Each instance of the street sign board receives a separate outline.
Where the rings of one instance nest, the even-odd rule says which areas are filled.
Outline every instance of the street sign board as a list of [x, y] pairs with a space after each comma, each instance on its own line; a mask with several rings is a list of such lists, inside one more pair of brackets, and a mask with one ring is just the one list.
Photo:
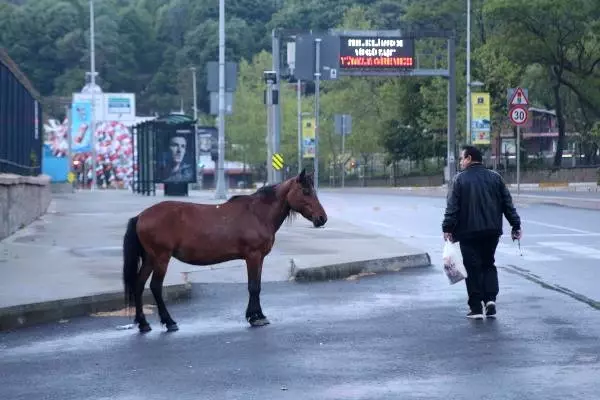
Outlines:
[[272, 165], [275, 170], [280, 170], [283, 168], [284, 164], [284, 160], [282, 155], [278, 153], [274, 153], [272, 157]]
[[528, 96], [528, 89], [519, 87], [515, 88], [511, 88], [507, 89], [507, 105], [509, 109], [515, 105], [529, 105]]
[[321, 38], [320, 51], [320, 80], [335, 80], [339, 78], [339, 37], [326, 34], [310, 33], [312, 34], [301, 34], [296, 37], [295, 54], [295, 67], [294, 74], [295, 78], [305, 81], [315, 81], [316, 58], [316, 46], [315, 39]]
[[335, 133], [339, 135], [347, 135], [351, 133], [352, 127], [352, 119], [351, 115], [347, 114], [335, 114]]
[[[207, 75], [207, 83], [206, 90], [209, 92], [219, 92], [219, 63], [215, 61], [210, 61], [206, 63]], [[236, 91], [237, 81], [237, 62], [225, 62], [225, 92], [232, 92]]]
[[[209, 97], [210, 95], [210, 115], [219, 115], [219, 92], [210, 92]], [[225, 93], [225, 114], [230, 116], [233, 112], [233, 98], [234, 100], [233, 92], [227, 91]]]
[[522, 105], [515, 105], [510, 109], [509, 116], [512, 123], [519, 126], [523, 125], [527, 122], [528, 118], [528, 111], [526, 106]]

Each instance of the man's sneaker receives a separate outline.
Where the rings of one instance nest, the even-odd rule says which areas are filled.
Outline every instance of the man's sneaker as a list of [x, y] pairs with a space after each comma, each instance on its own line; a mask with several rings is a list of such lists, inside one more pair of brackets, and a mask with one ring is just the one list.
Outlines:
[[483, 313], [479, 311], [477, 312], [470, 311], [467, 315], [467, 318], [474, 319], [482, 319], [484, 318]]
[[496, 306], [495, 302], [491, 301], [488, 301], [486, 304], [485, 309], [486, 317], [492, 318], [496, 318]]

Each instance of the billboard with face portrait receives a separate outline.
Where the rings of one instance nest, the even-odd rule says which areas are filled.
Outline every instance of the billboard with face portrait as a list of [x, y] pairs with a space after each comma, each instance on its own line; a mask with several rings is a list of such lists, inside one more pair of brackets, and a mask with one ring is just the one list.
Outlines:
[[156, 160], [155, 183], [194, 183], [197, 181], [196, 174], [195, 151], [196, 147], [194, 129], [176, 129], [176, 130], [157, 132], [156, 139]]

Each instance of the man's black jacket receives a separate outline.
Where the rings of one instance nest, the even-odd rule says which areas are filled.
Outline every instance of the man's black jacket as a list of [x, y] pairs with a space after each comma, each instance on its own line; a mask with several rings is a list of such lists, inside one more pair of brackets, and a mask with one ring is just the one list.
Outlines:
[[501, 176], [494, 171], [488, 170], [480, 162], [469, 166], [456, 176], [448, 200], [442, 227], [443, 232], [452, 234], [455, 241], [472, 238], [484, 235], [502, 235], [502, 220], [503, 214], [512, 227], [513, 231], [520, 230], [520, 218], [513, 204], [511, 196]]

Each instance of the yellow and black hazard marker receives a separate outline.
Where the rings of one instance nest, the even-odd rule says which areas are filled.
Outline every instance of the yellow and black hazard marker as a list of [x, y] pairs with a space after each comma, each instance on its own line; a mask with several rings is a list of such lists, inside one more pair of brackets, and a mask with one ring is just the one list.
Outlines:
[[278, 153], [274, 153], [272, 157], [272, 165], [275, 170], [280, 170], [283, 168], [284, 164], [284, 160], [282, 155]]

